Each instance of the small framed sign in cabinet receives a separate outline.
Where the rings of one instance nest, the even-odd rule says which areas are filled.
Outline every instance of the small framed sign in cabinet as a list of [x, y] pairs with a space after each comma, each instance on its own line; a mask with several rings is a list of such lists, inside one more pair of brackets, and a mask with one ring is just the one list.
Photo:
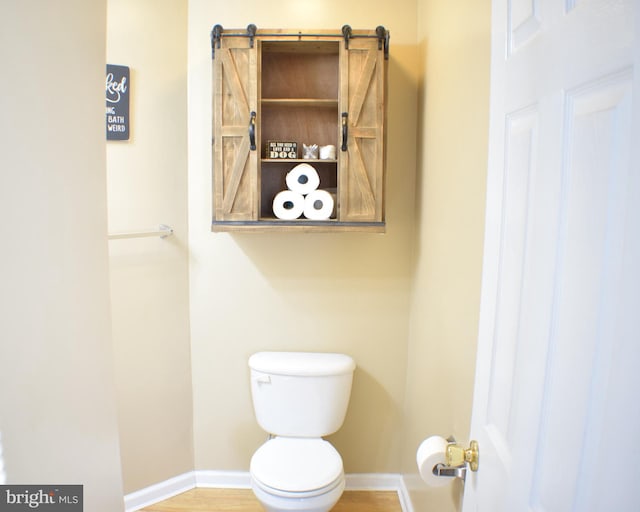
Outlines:
[[130, 131], [129, 126], [129, 104], [130, 82], [130, 72], [129, 67], [125, 66], [107, 64], [106, 71], [106, 134], [107, 140], [129, 140]]
[[296, 159], [298, 154], [297, 149], [297, 142], [272, 141], [268, 141], [266, 158], [271, 159]]

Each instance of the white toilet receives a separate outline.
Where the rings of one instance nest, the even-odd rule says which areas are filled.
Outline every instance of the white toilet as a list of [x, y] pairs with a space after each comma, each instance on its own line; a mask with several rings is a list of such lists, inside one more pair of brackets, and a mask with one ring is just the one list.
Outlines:
[[342, 460], [336, 449], [321, 437], [334, 433], [342, 426], [347, 410], [355, 365], [352, 358], [343, 354], [295, 352], [260, 352], [250, 356], [251, 388], [255, 414], [259, 425], [271, 436], [253, 455], [250, 466], [251, 484], [254, 493], [267, 512], [297, 511], [302, 512], [328, 512], [338, 501], [345, 487], [345, 479]]

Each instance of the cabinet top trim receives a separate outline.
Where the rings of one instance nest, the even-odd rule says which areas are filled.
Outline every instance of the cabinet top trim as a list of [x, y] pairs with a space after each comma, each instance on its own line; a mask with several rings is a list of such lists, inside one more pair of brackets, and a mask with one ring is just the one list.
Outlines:
[[389, 48], [390, 32], [381, 25], [374, 30], [354, 30], [348, 25], [343, 26], [340, 33], [330, 30], [314, 30], [313, 32], [297, 31], [289, 29], [257, 29], [256, 25], [252, 24], [248, 25], [244, 31], [241, 29], [224, 29], [221, 25], [217, 24], [213, 26], [211, 33], [212, 58], [215, 58], [215, 49], [219, 49], [222, 37], [245, 37], [249, 38], [251, 48], [253, 49], [254, 37], [269, 37], [296, 38], [299, 40], [306, 38], [344, 38], [345, 42], [345, 47], [349, 49], [349, 40], [357, 38], [374, 38], [378, 39], [378, 48], [384, 51], [385, 60], [389, 57]]

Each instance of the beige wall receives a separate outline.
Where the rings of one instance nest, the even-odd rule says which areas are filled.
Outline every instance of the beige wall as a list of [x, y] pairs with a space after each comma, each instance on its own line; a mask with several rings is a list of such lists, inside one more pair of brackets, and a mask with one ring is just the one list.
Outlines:
[[419, 106], [420, 118], [418, 161], [416, 261], [411, 306], [404, 430], [403, 469], [415, 510], [458, 510], [461, 486], [457, 484], [430, 490], [416, 476], [415, 452], [421, 440], [431, 435], [454, 436], [463, 443], [468, 441], [475, 362], [484, 221], [484, 198], [487, 156], [490, 35], [490, 0], [463, 0], [453, 3], [447, 0], [420, 2], [418, 12], [422, 75]]
[[130, 492], [193, 469], [188, 277], [187, 222], [187, 88], [187, 0], [108, 0], [107, 58], [109, 63], [130, 66], [131, 137], [129, 141], [109, 141], [107, 145], [109, 230], [119, 232], [155, 228], [161, 223], [173, 226], [175, 235], [165, 239], [153, 238], [113, 240], [109, 243], [113, 318], [113, 332], [116, 360], [119, 422], [125, 492]]
[[0, 3], [0, 60], [2, 64], [3, 88], [0, 100], [0, 237], [3, 246], [0, 252], [0, 323], [2, 330], [0, 345], [0, 430], [7, 484], [84, 484], [84, 510], [107, 512], [123, 510], [109, 309], [105, 169], [104, 86], [106, 5], [104, 1], [64, 0], [49, 2], [25, 0]]
[[[196, 469], [248, 470], [250, 456], [266, 437], [254, 421], [250, 398], [247, 359], [254, 351], [270, 349], [336, 351], [352, 354], [358, 364], [350, 409], [343, 429], [331, 439], [343, 455], [346, 472], [396, 472], [400, 471], [402, 413], [406, 374], [411, 252], [416, 158], [416, 108], [418, 55], [416, 43], [415, 1], [392, 2], [348, 1], [287, 1], [271, 2], [260, 0], [191, 0], [189, 4], [189, 242], [191, 254], [191, 321], [194, 394], [194, 436]], [[391, 59], [389, 65], [389, 91], [387, 231], [386, 235], [358, 234], [211, 234], [211, 54], [208, 36], [214, 23], [229, 28], [244, 28], [251, 22], [261, 28], [341, 28], [345, 22], [356, 28], [372, 28], [383, 23], [391, 32]]]

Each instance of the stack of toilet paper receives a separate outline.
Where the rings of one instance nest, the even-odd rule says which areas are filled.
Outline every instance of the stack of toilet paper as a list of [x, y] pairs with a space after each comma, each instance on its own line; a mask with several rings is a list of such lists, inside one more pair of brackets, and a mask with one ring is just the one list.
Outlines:
[[289, 171], [286, 176], [287, 190], [280, 191], [273, 200], [273, 211], [276, 217], [283, 220], [292, 220], [297, 219], [302, 215], [309, 220], [328, 220], [333, 213], [335, 202], [334, 197], [329, 191], [318, 189], [320, 182], [319, 175], [314, 167], [306, 163], [301, 163]]

